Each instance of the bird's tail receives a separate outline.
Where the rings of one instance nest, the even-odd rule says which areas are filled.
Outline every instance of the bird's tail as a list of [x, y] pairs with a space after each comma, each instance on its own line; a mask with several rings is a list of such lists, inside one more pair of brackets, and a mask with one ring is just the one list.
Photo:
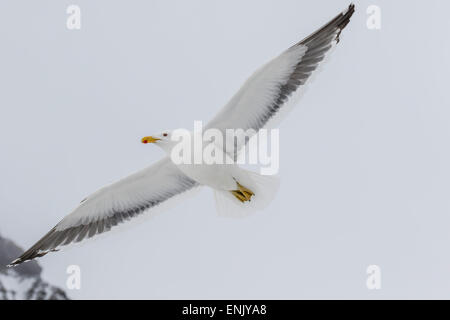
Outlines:
[[276, 176], [261, 175], [251, 171], [240, 169], [239, 173], [234, 177], [236, 182], [236, 189], [227, 191], [219, 190], [215, 190], [216, 207], [220, 216], [235, 217], [244, 217], [256, 211], [261, 210], [268, 206], [275, 196], [279, 186], [279, 178]]

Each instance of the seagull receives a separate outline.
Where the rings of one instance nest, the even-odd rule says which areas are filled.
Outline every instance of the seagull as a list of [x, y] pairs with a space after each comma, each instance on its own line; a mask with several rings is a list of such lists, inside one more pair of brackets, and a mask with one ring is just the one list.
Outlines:
[[[148, 167], [101, 189], [82, 200], [80, 204], [29, 249], [7, 266], [11, 267], [42, 256], [53, 251], [58, 251], [61, 247], [87, 239], [110, 230], [117, 225], [155, 209], [161, 205], [201, 186], [207, 186], [214, 189], [218, 211], [225, 214], [239, 207], [243, 211], [264, 208], [274, 195], [278, 184], [276, 178], [262, 175], [242, 169], [235, 162], [237, 153], [247, 143], [249, 139], [238, 139], [236, 148], [229, 154], [227, 149], [218, 144], [217, 148], [233, 159], [230, 164], [175, 164], [169, 156], [175, 145], [173, 140], [174, 130], [164, 132], [142, 138], [141, 142], [156, 144], [169, 155]], [[228, 129], [252, 129], [256, 131], [269, 127], [274, 121], [278, 122], [295, 103], [295, 98], [305, 90], [305, 86], [334, 47], [339, 43], [341, 31], [346, 27], [355, 10], [354, 4], [350, 4], [348, 8], [319, 29], [301, 41], [295, 44], [256, 71], [215, 117], [207, 124], [207, 128], [214, 128], [224, 133]]]

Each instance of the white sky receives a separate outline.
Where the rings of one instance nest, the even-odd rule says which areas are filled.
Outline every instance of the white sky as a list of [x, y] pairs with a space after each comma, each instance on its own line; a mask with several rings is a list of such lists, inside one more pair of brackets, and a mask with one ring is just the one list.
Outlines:
[[[450, 47], [448, 40], [450, 3], [443, 1], [357, 1], [357, 10], [332, 58], [308, 89], [300, 104], [280, 126], [281, 148], [280, 160], [281, 190], [269, 209], [242, 221], [217, 217], [211, 190], [205, 189], [188, 201], [133, 228], [78, 247], [41, 258], [45, 279], [65, 288], [67, 265], [79, 264], [82, 272], [82, 290], [68, 292], [72, 298], [448, 298], [450, 287], [450, 197], [449, 104], [448, 83]], [[38, 1], [1, 1], [0, 6], [0, 88], [1, 207], [0, 232], [28, 248], [91, 192], [161, 158], [163, 151], [140, 143], [141, 137], [166, 129], [192, 126], [194, 120], [208, 120], [217, 112], [255, 69], [322, 25], [348, 5], [348, 0], [310, 1], [291, 0], [201, 1], [108, 1], [104, 0]], [[374, 263], [382, 267], [382, 290], [370, 291], [366, 288], [366, 267]], [[378, 31], [366, 29], [366, 8], [375, 2], [382, 9], [382, 28]], [[82, 16], [81, 31], [66, 30], [67, 5], [79, 4]]]

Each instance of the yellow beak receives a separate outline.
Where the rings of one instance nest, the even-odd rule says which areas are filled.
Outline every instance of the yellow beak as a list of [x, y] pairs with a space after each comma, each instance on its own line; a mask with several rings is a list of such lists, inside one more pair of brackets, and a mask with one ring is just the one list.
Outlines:
[[159, 140], [160, 140], [162, 139], [151, 137], [153, 136], [148, 136], [143, 138], [142, 137], [141, 142], [145, 144], [148, 143], [154, 143]]

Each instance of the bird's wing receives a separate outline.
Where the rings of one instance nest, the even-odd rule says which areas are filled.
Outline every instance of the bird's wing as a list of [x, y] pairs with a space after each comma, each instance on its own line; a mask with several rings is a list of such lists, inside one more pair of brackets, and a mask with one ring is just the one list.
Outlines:
[[[355, 10], [355, 6], [351, 4], [346, 11], [341, 13], [321, 28], [303, 40], [299, 42], [268, 63], [263, 66], [250, 77], [222, 110], [207, 124], [206, 129], [212, 128], [219, 129], [225, 138], [227, 129], [241, 129], [256, 132], [263, 127], [269, 127], [291, 108], [298, 94], [304, 91], [304, 86], [320, 65], [332, 47], [339, 42], [339, 37], [341, 32], [349, 22]], [[236, 159], [236, 154], [249, 139], [244, 136], [238, 136], [233, 146], [226, 146], [234, 149], [234, 154], [229, 154]]]
[[198, 186], [198, 183], [183, 174], [169, 159], [165, 158], [151, 166], [97, 191], [83, 200], [75, 210], [64, 218], [42, 238], [27, 251], [8, 266], [12, 266], [44, 255], [51, 251], [55, 251], [60, 247], [108, 231], [113, 227], [138, 215], [186, 191]]

